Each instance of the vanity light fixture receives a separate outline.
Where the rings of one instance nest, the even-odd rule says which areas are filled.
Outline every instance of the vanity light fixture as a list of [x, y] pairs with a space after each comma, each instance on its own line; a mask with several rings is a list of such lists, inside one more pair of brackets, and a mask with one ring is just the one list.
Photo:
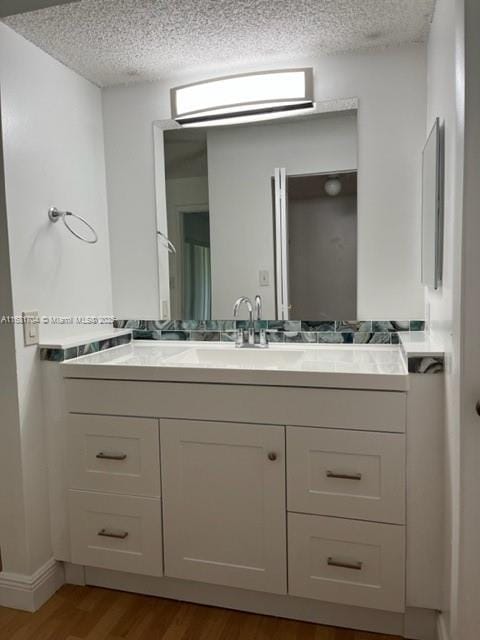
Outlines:
[[298, 68], [258, 72], [212, 79], [171, 89], [171, 102], [172, 118], [182, 126], [205, 126], [231, 124], [270, 119], [284, 116], [286, 112], [302, 112], [314, 109], [313, 86], [313, 68]]

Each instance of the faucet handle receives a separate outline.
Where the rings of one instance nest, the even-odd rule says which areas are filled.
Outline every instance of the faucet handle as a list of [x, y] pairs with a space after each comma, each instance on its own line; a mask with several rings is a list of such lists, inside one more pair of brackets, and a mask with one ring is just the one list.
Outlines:
[[262, 328], [259, 331], [259, 346], [263, 348], [268, 347], [268, 345], [266, 329]]
[[255, 298], [255, 300], [256, 320], [259, 321], [262, 319], [262, 300], [261, 296], [257, 294]]
[[236, 329], [235, 342], [235, 346], [237, 347], [241, 347], [243, 346], [244, 338], [244, 331], [241, 327]]

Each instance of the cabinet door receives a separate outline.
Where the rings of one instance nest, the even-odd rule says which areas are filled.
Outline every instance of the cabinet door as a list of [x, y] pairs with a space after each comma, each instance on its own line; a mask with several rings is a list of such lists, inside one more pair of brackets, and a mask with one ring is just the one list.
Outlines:
[[286, 593], [286, 530], [284, 428], [275, 426], [180, 420], [160, 420], [164, 513], [165, 575], [173, 577], [275, 593]]

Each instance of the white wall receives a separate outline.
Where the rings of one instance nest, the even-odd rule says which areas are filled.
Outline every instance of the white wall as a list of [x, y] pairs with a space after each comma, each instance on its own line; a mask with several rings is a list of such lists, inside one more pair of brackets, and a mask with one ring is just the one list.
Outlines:
[[428, 114], [430, 119], [438, 115], [444, 120], [446, 144], [444, 283], [440, 291], [428, 293], [433, 332], [447, 340], [446, 403], [447, 414], [446, 443], [447, 447], [446, 502], [447, 544], [445, 554], [449, 562], [445, 586], [445, 611], [442, 618], [444, 637], [453, 640], [473, 640], [478, 637], [480, 622], [479, 594], [480, 590], [480, 567], [478, 549], [478, 533], [480, 526], [480, 504], [478, 499], [480, 442], [479, 418], [474, 408], [479, 398], [480, 344], [478, 338], [478, 319], [480, 314], [479, 255], [480, 219], [479, 214], [480, 188], [478, 177], [480, 138], [480, 44], [477, 36], [480, 23], [480, 6], [477, 0], [438, 0], [428, 50]]
[[[335, 55], [306, 60], [291, 60], [291, 65], [313, 65], [315, 69], [315, 94], [318, 101], [340, 98], [359, 97], [358, 130], [360, 175], [358, 189], [358, 204], [370, 219], [367, 226], [359, 216], [359, 263], [363, 265], [358, 290], [358, 316], [363, 317], [399, 319], [424, 317], [423, 291], [420, 285], [420, 156], [425, 134], [425, 47], [421, 44], [373, 52]], [[157, 318], [159, 314], [155, 228], [155, 200], [152, 121], [170, 118], [169, 87], [200, 78], [182, 77], [165, 82], [110, 88], [103, 91], [108, 195], [110, 216], [114, 310], [117, 316], [127, 318]]]
[[[1, 409], [0, 484], [0, 548], [2, 552], [4, 569], [10, 566], [26, 569], [25, 556], [26, 546], [25, 513], [23, 506], [23, 486], [21, 468], [17, 463], [21, 452], [20, 437], [18, 395], [16, 373], [15, 344], [14, 325], [0, 324], [0, 405]], [[10, 269], [4, 179], [2, 140], [0, 135], [0, 274], [0, 316], [13, 314], [13, 307], [10, 277]]]
[[445, 555], [446, 565], [445, 588], [445, 624], [453, 640], [457, 638], [457, 609], [458, 569], [460, 493], [460, 323], [462, 200], [463, 178], [463, 34], [462, 11], [463, 0], [437, 0], [436, 8], [428, 44], [427, 109], [427, 133], [437, 116], [445, 128], [445, 222], [443, 283], [439, 291], [427, 291], [432, 332], [440, 337], [447, 347], [446, 359], [447, 367], [445, 379], [446, 417], [446, 434], [445, 438], [446, 460], [445, 488], [446, 502], [446, 546]]
[[[271, 180], [276, 166], [286, 168], [287, 176], [357, 169], [357, 137], [356, 114], [350, 114], [324, 115], [312, 120], [296, 120], [287, 124], [267, 124], [252, 126], [211, 128], [207, 135], [209, 202], [212, 257], [212, 318], [231, 318], [234, 300], [242, 294], [253, 299], [258, 292], [262, 295], [264, 318], [276, 318], [275, 300], [274, 236]], [[259, 286], [259, 270], [269, 272], [269, 286]], [[368, 211], [364, 217], [368, 219]]]
[[[100, 90], [71, 71], [0, 23], [0, 80], [3, 150], [5, 166], [5, 183], [13, 310], [16, 315], [27, 310], [39, 310], [41, 315], [108, 315], [112, 311], [101, 102]], [[15, 512], [7, 511], [0, 515], [10, 525], [1, 532], [4, 570], [30, 574], [51, 557], [40, 362], [37, 347], [23, 347], [22, 327], [18, 325], [15, 330], [19, 430], [14, 436], [19, 439], [19, 448], [9, 441], [5, 429], [0, 429], [0, 452], [10, 457], [10, 462], [21, 474], [25, 528]], [[98, 245], [88, 245], [73, 238], [60, 222], [54, 226], [47, 219], [47, 210], [52, 205], [77, 212], [92, 222], [99, 235]], [[8, 467], [0, 466], [0, 485], [13, 486], [12, 492], [21, 490], [8, 475]], [[59, 331], [51, 327], [42, 327], [43, 337], [55, 336]], [[77, 331], [84, 334], [85, 328], [79, 327]]]

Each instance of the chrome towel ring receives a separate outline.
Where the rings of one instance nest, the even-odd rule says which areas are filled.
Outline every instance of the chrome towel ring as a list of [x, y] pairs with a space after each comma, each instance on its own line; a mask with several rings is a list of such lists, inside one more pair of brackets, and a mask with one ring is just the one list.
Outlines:
[[[48, 211], [48, 217], [51, 222], [55, 223], [62, 219], [67, 229], [77, 238], [84, 242], [91, 244], [95, 244], [98, 240], [98, 236], [95, 230], [85, 219], [78, 215], [68, 211], [60, 211], [55, 207], [51, 207]], [[76, 232], [69, 224], [67, 220], [69, 216], [81, 221], [92, 233], [92, 238], [85, 237]]]
[[171, 240], [161, 231], [157, 230], [157, 233], [161, 240], [163, 245], [167, 249], [169, 253], [176, 254], [177, 252], [175, 247]]

